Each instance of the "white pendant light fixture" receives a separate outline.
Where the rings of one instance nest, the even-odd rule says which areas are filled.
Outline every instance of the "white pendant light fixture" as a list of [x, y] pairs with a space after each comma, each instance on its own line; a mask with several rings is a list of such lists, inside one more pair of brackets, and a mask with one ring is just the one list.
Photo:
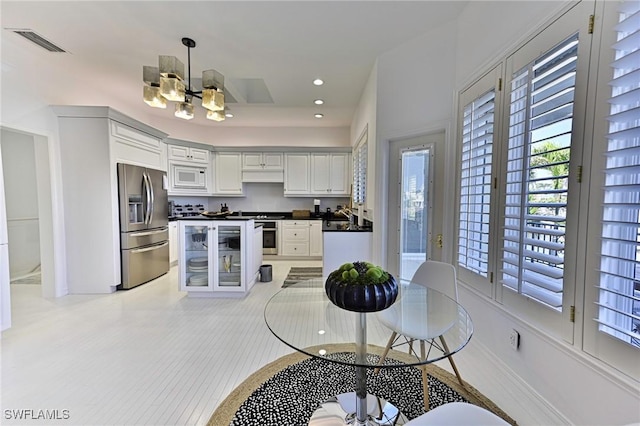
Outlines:
[[[202, 91], [193, 91], [190, 80], [190, 50], [196, 46], [195, 41], [186, 37], [182, 39], [182, 44], [187, 47], [188, 52], [187, 65], [187, 85], [184, 80], [184, 64], [176, 57], [163, 55], [159, 56], [159, 67], [143, 66], [143, 80], [145, 84], [143, 92], [143, 101], [154, 108], [166, 108], [167, 101], [177, 102], [175, 109], [175, 116], [184, 119], [189, 120], [194, 118], [194, 107], [192, 101], [194, 97], [202, 100], [202, 106], [207, 109], [207, 118], [219, 121], [224, 120], [224, 76], [215, 70], [207, 70], [202, 72]], [[212, 118], [214, 112], [219, 112], [222, 119]]]

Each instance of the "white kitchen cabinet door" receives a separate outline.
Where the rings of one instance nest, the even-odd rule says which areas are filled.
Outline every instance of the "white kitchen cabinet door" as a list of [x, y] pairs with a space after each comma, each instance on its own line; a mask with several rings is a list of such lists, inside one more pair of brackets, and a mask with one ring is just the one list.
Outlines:
[[284, 177], [283, 173], [284, 167], [283, 153], [261, 153], [250, 152], [242, 154], [242, 182], [284, 182]]
[[309, 256], [323, 256], [323, 247], [322, 224], [322, 220], [317, 220], [315, 221], [310, 221], [309, 246]]
[[239, 153], [215, 153], [215, 164], [214, 166], [215, 172], [214, 191], [216, 195], [228, 195], [239, 196], [243, 195], [242, 178], [242, 155]]
[[165, 171], [167, 170], [166, 145], [160, 139], [149, 134], [118, 122], [111, 120], [110, 125], [112, 160], [116, 163], [123, 162]]
[[350, 191], [349, 160], [349, 153], [315, 153], [311, 155], [311, 193], [314, 195], [335, 196], [348, 195]]
[[289, 153], [291, 154], [285, 154], [285, 169], [284, 196], [306, 196], [310, 194], [310, 158], [309, 154]]
[[349, 172], [350, 168], [350, 154], [346, 153], [333, 153], [330, 157], [329, 191], [332, 196], [339, 195], [350, 195], [350, 185], [351, 181]]
[[217, 244], [212, 244], [213, 240], [217, 243], [217, 234], [215, 230], [213, 221], [179, 221], [179, 261], [178, 265], [179, 271], [179, 289], [190, 293], [210, 293], [214, 291], [214, 283], [218, 266], [213, 260], [217, 259]]
[[179, 251], [178, 242], [178, 222], [169, 222], [169, 235], [170, 257], [170, 264], [173, 264], [178, 261], [178, 255]]
[[[246, 260], [252, 256], [251, 246], [253, 243], [253, 233], [249, 240], [246, 235], [248, 222], [244, 221], [216, 221], [214, 226], [215, 230], [215, 237], [216, 247], [214, 261], [217, 259], [217, 269], [215, 267], [214, 292], [219, 292], [230, 293], [238, 292], [242, 293], [248, 290], [247, 283], [246, 268], [254, 269], [252, 264], [247, 265]], [[251, 231], [255, 231], [252, 226]]]
[[242, 153], [242, 170], [263, 170], [263, 164], [262, 153]]
[[243, 170], [277, 171], [282, 171], [284, 166], [283, 153], [272, 153], [266, 152], [264, 153], [248, 152], [242, 154], [243, 156], [242, 166]]
[[325, 195], [329, 195], [330, 181], [330, 154], [311, 154], [311, 192], [315, 194]]
[[262, 162], [265, 170], [270, 170], [279, 171], [283, 170], [284, 166], [283, 153], [262, 153]]
[[204, 149], [183, 146], [175, 145], [168, 145], [168, 159], [171, 160], [185, 161], [190, 162], [205, 163], [209, 163], [209, 151]]

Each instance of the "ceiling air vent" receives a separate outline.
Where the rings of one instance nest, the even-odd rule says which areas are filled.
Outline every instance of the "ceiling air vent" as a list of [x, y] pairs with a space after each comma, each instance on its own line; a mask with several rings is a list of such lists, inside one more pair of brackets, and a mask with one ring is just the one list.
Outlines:
[[66, 51], [29, 29], [10, 29], [15, 33], [23, 37], [37, 45], [51, 52], [60, 52], [65, 53]]

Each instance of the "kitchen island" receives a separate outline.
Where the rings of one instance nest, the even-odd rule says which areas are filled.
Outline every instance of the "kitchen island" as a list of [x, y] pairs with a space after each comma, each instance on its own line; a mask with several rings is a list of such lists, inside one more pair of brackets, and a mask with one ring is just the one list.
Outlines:
[[371, 261], [372, 227], [361, 227], [351, 224], [347, 221], [336, 221], [330, 222], [326, 221], [323, 225], [323, 276], [328, 276], [329, 273], [337, 269], [344, 263], [358, 261]]
[[190, 297], [245, 297], [258, 279], [259, 271], [262, 261], [262, 226], [256, 225], [254, 219], [244, 219], [239, 217], [214, 219], [202, 216], [178, 219], [179, 251], [178, 265], [179, 269], [179, 285], [181, 291], [186, 291]]

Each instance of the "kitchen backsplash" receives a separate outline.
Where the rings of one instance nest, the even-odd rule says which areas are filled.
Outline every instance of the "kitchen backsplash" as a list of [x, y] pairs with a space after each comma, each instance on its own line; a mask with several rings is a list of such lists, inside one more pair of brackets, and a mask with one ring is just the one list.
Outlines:
[[[244, 183], [243, 189], [245, 197], [186, 197], [170, 196], [169, 199], [180, 205], [191, 204], [193, 205], [202, 204], [207, 211], [220, 211], [220, 205], [224, 203], [233, 211], [284, 212], [295, 210], [314, 210], [314, 197], [284, 197], [284, 187], [282, 183]], [[349, 197], [320, 197], [320, 211], [323, 212], [328, 208], [335, 210], [338, 205], [345, 205], [349, 203]]]

